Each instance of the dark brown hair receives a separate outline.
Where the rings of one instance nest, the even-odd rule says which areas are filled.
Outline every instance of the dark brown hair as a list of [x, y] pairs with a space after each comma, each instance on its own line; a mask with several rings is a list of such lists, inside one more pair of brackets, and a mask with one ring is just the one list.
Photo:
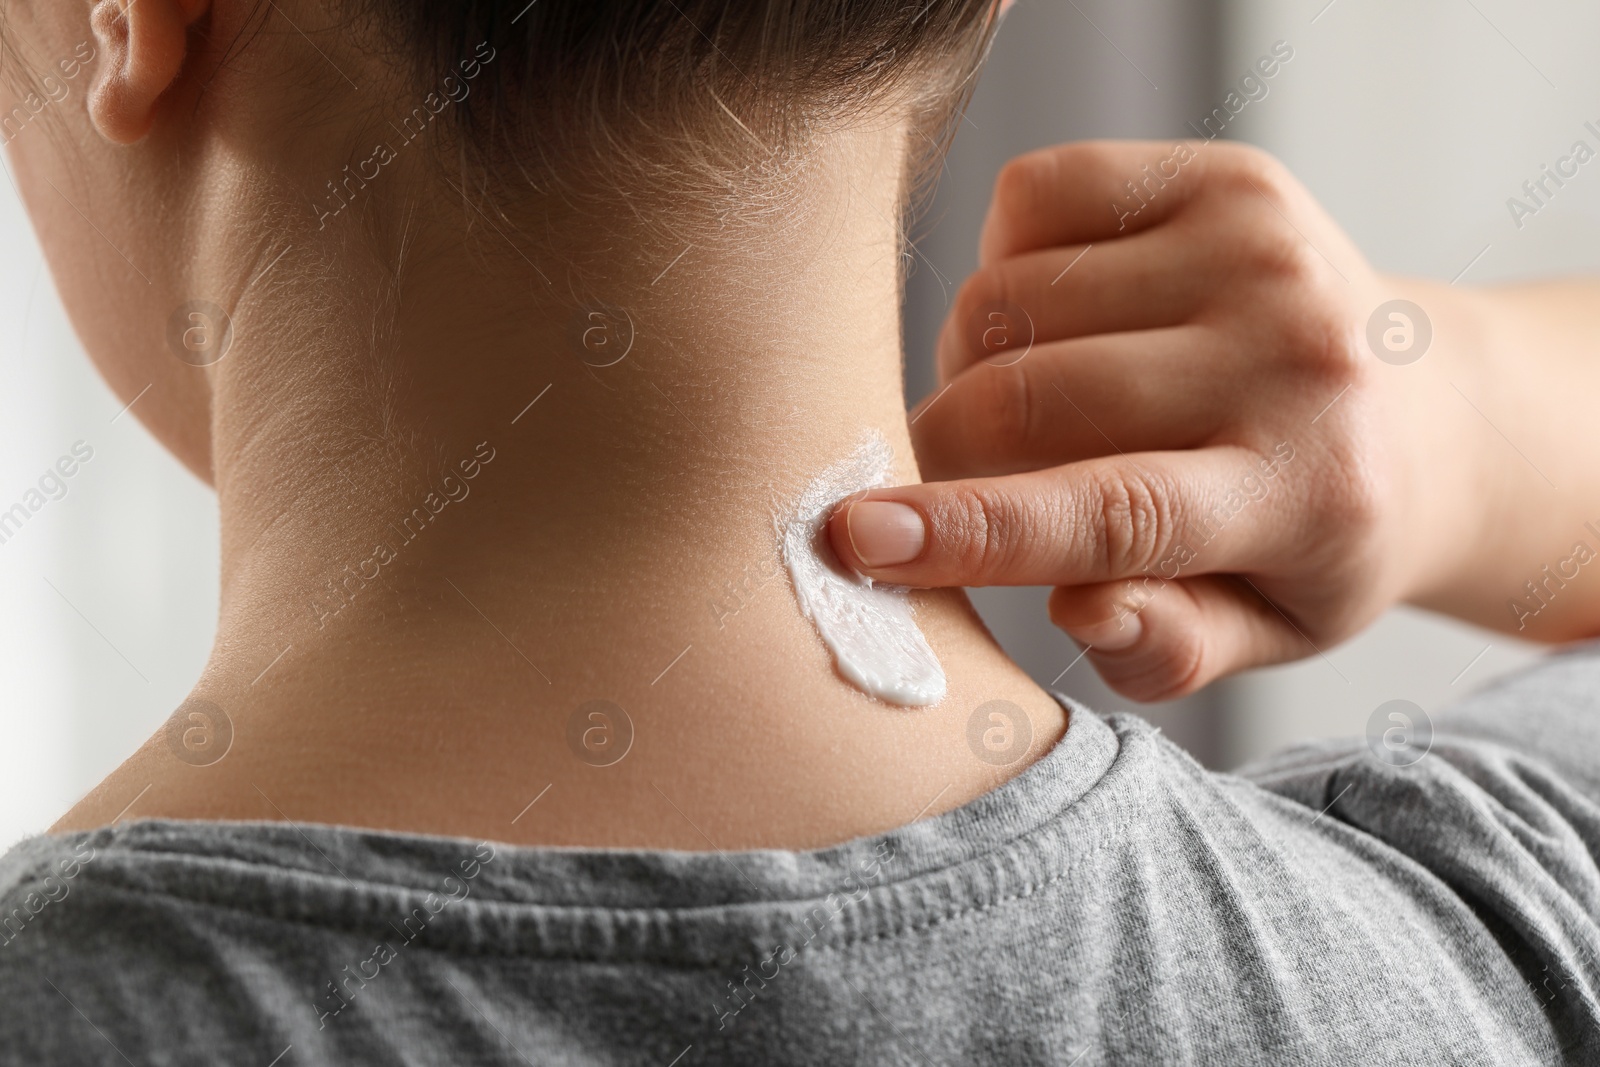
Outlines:
[[996, 0], [411, 0], [350, 0], [403, 57], [408, 52], [423, 85], [431, 85], [487, 42], [495, 57], [454, 115], [470, 146], [498, 155], [508, 151], [517, 156], [583, 153], [694, 157], [724, 167], [753, 151], [781, 153], [816, 128], [893, 100], [907, 102], [938, 156], [946, 126], [962, 105], [995, 29]]

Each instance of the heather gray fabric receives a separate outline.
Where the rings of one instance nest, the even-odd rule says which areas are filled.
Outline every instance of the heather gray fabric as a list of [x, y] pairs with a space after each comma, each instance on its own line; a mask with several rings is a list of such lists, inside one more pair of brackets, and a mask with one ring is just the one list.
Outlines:
[[9, 1064], [641, 1064], [1018, 1064], [1417, 1065], [1600, 1063], [1596, 959], [1600, 954], [1600, 660], [1592, 650], [1555, 659], [1436, 718], [1432, 752], [1407, 768], [1379, 762], [1361, 739], [1299, 747], [1238, 777], [1206, 773], [1139, 719], [1074, 710], [1069, 733], [1053, 753], [1004, 787], [951, 814], [819, 853], [698, 854], [561, 851], [320, 827], [140, 821], [86, 834], [29, 839], [0, 861], [0, 1061]]

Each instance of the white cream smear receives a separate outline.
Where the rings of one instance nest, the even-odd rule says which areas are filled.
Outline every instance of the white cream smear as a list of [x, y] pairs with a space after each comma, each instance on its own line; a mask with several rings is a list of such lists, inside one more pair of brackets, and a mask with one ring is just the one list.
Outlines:
[[839, 673], [854, 686], [883, 701], [904, 706], [935, 705], [947, 692], [943, 669], [914, 619], [908, 589], [874, 584], [872, 580], [847, 569], [832, 551], [823, 528], [835, 505], [854, 493], [891, 484], [892, 448], [880, 433], [870, 430], [851, 456], [827, 469], [805, 487], [788, 517], [777, 521], [783, 556], [803, 614], [813, 622], [833, 655]]

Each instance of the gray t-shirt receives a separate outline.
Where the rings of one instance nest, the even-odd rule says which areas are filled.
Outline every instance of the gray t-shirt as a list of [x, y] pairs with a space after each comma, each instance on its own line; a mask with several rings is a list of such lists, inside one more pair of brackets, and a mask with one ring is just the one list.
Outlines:
[[1058, 748], [1007, 785], [954, 812], [820, 852], [689, 853], [544, 849], [328, 827], [157, 821], [26, 841], [0, 860], [0, 1059], [4, 1064], [436, 1064], [1054, 1064], [1381, 1065], [1599, 1063], [1600, 657], [1592, 650], [1556, 658], [1436, 719], [1431, 751], [1409, 767], [1378, 760], [1363, 739], [1303, 745], [1237, 776], [1207, 773], [1140, 719], [1074, 711]]

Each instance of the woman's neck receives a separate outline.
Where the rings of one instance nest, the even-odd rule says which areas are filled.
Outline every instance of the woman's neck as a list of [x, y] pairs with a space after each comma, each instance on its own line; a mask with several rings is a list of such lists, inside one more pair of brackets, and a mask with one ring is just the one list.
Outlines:
[[[766, 226], [767, 242], [685, 237], [683, 244], [564, 239], [526, 245], [504, 219], [457, 201], [411, 231], [389, 260], [361, 253], [351, 235], [314, 236], [269, 288], [254, 284], [237, 305], [234, 347], [213, 370], [213, 469], [223, 516], [223, 599], [216, 647], [190, 707], [231, 723], [232, 745], [215, 763], [173, 745], [191, 719], [157, 736], [60, 824], [62, 830], [109, 820], [148, 785], [126, 817], [283, 818], [549, 844], [720, 848], [822, 845], [961, 804], [1014, 773], [1060, 737], [1062, 711], [998, 650], [959, 591], [915, 594], [917, 619], [944, 665], [950, 690], [937, 707], [910, 709], [881, 704], [844, 682], [792, 592], [774, 524], [811, 480], [876, 430], [893, 446], [897, 481], [916, 480], [902, 400], [898, 317], [900, 156], [866, 140], [840, 146], [827, 176]], [[1028, 754], [1006, 764], [968, 742], [974, 714], [991, 701], [1034, 739]]]

